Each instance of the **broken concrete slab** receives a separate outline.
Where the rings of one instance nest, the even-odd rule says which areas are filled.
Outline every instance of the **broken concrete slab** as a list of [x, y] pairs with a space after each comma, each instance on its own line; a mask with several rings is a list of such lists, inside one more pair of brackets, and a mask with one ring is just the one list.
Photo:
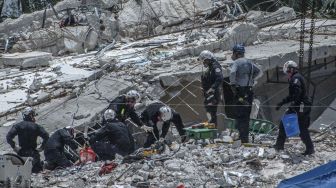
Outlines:
[[100, 79], [99, 81], [93, 82], [86, 88], [81, 92], [80, 91], [75, 95], [76, 97], [67, 101], [62, 105], [56, 108], [42, 110], [48, 114], [39, 116], [38, 123], [44, 126], [49, 130], [52, 131], [56, 129], [68, 126], [78, 127], [88, 125], [86, 126], [91, 126], [95, 124], [99, 119], [100, 115], [104, 109], [106, 109], [109, 104], [108, 100], [110, 101], [116, 97], [124, 93], [133, 87], [131, 83], [126, 81], [112, 78], [105, 76]]
[[250, 11], [247, 15], [247, 20], [251, 21], [259, 27], [264, 27], [268, 25], [274, 24], [282, 22], [289, 20], [291, 20], [296, 18], [296, 14], [293, 8], [287, 7], [282, 7], [276, 11], [271, 13], [256, 11]]
[[330, 105], [331, 108], [327, 108], [321, 115], [318, 119], [313, 122], [310, 127], [309, 130], [316, 132], [323, 132], [330, 129], [331, 128], [336, 126], [336, 118], [335, 114], [336, 104], [336, 98]]
[[0, 58], [0, 65], [11, 66], [19, 66], [23, 68], [32, 68], [37, 67], [48, 66], [49, 64], [49, 62], [52, 58], [52, 54], [50, 53], [45, 52], [33, 51], [34, 52], [19, 53], [7, 54], [3, 54]]
[[64, 51], [67, 52], [76, 53], [74, 52], [81, 53], [91, 50], [95, 48], [98, 42], [98, 34], [89, 26], [78, 26], [74, 27], [67, 27], [62, 29], [64, 32], [64, 43], [65, 47]]

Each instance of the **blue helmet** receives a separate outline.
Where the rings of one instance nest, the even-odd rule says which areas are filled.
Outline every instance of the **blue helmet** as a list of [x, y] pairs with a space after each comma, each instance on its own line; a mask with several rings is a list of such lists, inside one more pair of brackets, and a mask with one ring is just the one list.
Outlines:
[[245, 47], [241, 44], [236, 44], [233, 48], [232, 50], [233, 52], [237, 52], [243, 54], [245, 53]]

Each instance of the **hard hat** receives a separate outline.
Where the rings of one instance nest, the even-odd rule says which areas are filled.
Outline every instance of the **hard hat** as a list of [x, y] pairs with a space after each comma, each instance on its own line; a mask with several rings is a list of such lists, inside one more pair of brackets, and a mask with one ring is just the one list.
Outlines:
[[65, 127], [65, 128], [72, 137], [74, 137], [75, 130], [73, 130], [75, 129], [70, 126], [69, 126]]
[[126, 93], [126, 98], [134, 98], [137, 102], [140, 98], [140, 94], [135, 90], [131, 90]]
[[107, 120], [111, 120], [115, 119], [116, 115], [115, 111], [111, 109], [109, 109], [105, 111], [104, 114], [104, 119]]
[[30, 107], [27, 107], [23, 110], [22, 115], [25, 117], [30, 115], [37, 116], [37, 114], [34, 109]]
[[215, 59], [215, 57], [213, 53], [207, 50], [203, 50], [205, 51], [202, 51], [198, 58], [198, 60], [204, 62], [202, 61], [209, 59], [207, 60]]
[[288, 70], [290, 68], [297, 68], [298, 67], [297, 63], [291, 60], [289, 61], [287, 61], [283, 66], [283, 71], [286, 75]]
[[234, 47], [232, 49], [233, 52], [237, 52], [243, 54], [245, 53], [245, 47], [241, 44], [238, 44], [234, 45]]
[[172, 112], [171, 108], [168, 107], [168, 106], [164, 106], [159, 109], [159, 110], [161, 114], [161, 118], [163, 121], [167, 121], [171, 119], [172, 117]]

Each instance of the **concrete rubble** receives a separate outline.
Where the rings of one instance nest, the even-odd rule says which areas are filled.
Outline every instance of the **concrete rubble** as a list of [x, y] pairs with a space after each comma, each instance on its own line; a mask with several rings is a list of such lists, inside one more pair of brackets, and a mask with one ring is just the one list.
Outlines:
[[[334, 135], [329, 135], [321, 136], [316, 142], [317, 150], [315, 155], [310, 157], [305, 157], [299, 154], [305, 148], [299, 139], [291, 140], [286, 145], [286, 150], [280, 153], [271, 148], [259, 146], [253, 147], [242, 147], [234, 148], [232, 144], [214, 144], [205, 146], [190, 144], [191, 142], [184, 144], [173, 143], [168, 152], [160, 155], [155, 155], [150, 158], [129, 164], [127, 163], [122, 164], [121, 155], [114, 161], [120, 164], [109, 175], [97, 176], [102, 162], [92, 163], [61, 170], [39, 174], [33, 176], [33, 187], [71, 187], [81, 185], [84, 187], [174, 187], [181, 183], [186, 187], [225, 187], [229, 186], [250, 187], [274, 187], [283, 179], [298, 175], [315, 167], [336, 159], [333, 153], [336, 152], [328, 145], [333, 143]], [[265, 142], [272, 140], [263, 140]]]
[[[273, 98], [274, 91], [282, 88], [270, 86], [267, 90], [266, 82], [275, 76], [275, 70], [289, 60], [298, 61], [300, 25], [293, 8], [283, 7], [275, 12], [251, 11], [245, 14], [239, 4], [231, 4], [227, 1], [214, 0], [210, 1], [196, 0], [135, 0], [123, 1], [122, 10], [109, 10], [116, 2], [111, 0], [87, 1], [83, 9], [82, 2], [73, 0], [64, 0], [53, 6], [61, 18], [67, 17], [67, 7], [78, 17], [78, 24], [70, 27], [59, 27], [60, 21], [50, 8], [46, 12], [45, 28], [41, 28], [43, 15], [43, 11], [37, 11], [30, 14], [25, 14], [16, 19], [7, 19], [0, 23], [0, 52], [7, 52], [0, 55], [0, 147], [3, 152], [11, 151], [3, 139], [9, 129], [20, 117], [19, 112], [26, 106], [35, 106], [39, 114], [37, 123], [45, 127], [48, 132], [71, 125], [80, 131], [86, 126], [93, 126], [100, 122], [101, 114], [108, 105], [109, 101], [131, 89], [136, 89], [141, 93], [142, 99], [136, 108], [139, 113], [146, 105], [156, 100], [161, 100], [188, 115], [186, 122], [205, 121], [202, 99], [198, 98], [202, 92], [199, 88], [199, 79], [204, 70], [196, 57], [204, 50], [213, 51], [222, 66], [224, 76], [227, 77], [232, 63], [230, 50], [234, 44], [243, 43], [246, 47], [246, 57], [261, 67], [265, 73], [256, 86], [257, 94], [262, 109], [264, 99], [271, 100], [265, 105], [272, 105], [280, 99]], [[336, 119], [332, 115], [335, 111], [328, 109], [319, 113], [323, 115], [314, 122], [314, 129], [320, 133], [314, 139], [316, 146], [316, 154], [311, 157], [304, 157], [298, 154], [304, 150], [302, 143], [296, 138], [290, 140], [286, 146], [286, 151], [280, 153], [266, 146], [275, 141], [275, 135], [256, 135], [256, 146], [249, 147], [234, 143], [238, 133], [228, 134], [224, 133], [211, 145], [210, 141], [182, 144], [176, 142], [163, 154], [129, 164], [122, 164], [119, 156], [115, 161], [120, 165], [110, 174], [99, 177], [98, 172], [103, 162], [92, 163], [61, 170], [33, 175], [33, 187], [175, 187], [180, 183], [188, 187], [275, 187], [281, 180], [297, 175], [334, 159], [334, 127]], [[336, 35], [316, 35], [312, 53], [314, 63], [331, 72], [335, 70], [333, 64], [325, 64], [336, 59]], [[316, 19], [317, 32], [331, 33], [336, 31], [336, 20]], [[145, 134], [130, 126], [135, 135], [137, 147], [141, 146], [144, 141]], [[266, 107], [266, 116], [273, 122], [278, 121], [280, 114]], [[317, 92], [318, 97], [333, 91], [333, 88], [324, 86], [325, 92]], [[173, 128], [169, 134], [169, 138], [178, 138]], [[304, 61], [308, 59], [308, 45], [305, 45]], [[306, 21], [305, 29], [310, 29], [310, 22]], [[334, 76], [330, 80], [326, 85], [332, 85]], [[186, 105], [185, 101], [192, 102], [192, 106]]]

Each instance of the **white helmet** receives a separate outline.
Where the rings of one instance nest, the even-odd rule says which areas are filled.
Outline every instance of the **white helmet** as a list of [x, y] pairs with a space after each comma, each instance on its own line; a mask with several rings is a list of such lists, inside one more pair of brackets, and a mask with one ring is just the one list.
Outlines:
[[286, 75], [288, 70], [290, 68], [297, 68], [298, 67], [297, 63], [291, 60], [289, 61], [287, 61], [283, 66], [283, 71]]
[[30, 107], [26, 107], [22, 112], [22, 115], [25, 116], [34, 115], [32, 116], [37, 116], [37, 114], [34, 109]]
[[131, 90], [126, 93], [126, 98], [134, 98], [137, 102], [140, 98], [140, 94], [135, 90]]
[[111, 109], [107, 109], [104, 113], [104, 119], [107, 120], [111, 120], [115, 119], [116, 115], [115, 111]]
[[173, 115], [172, 112], [171, 108], [168, 107], [168, 106], [164, 106], [159, 109], [159, 110], [161, 114], [161, 118], [163, 121], [167, 121], [171, 119]]
[[213, 53], [207, 50], [203, 50], [205, 51], [202, 51], [198, 58], [198, 60], [204, 62], [202, 61], [209, 59], [207, 60], [215, 59], [215, 57]]

